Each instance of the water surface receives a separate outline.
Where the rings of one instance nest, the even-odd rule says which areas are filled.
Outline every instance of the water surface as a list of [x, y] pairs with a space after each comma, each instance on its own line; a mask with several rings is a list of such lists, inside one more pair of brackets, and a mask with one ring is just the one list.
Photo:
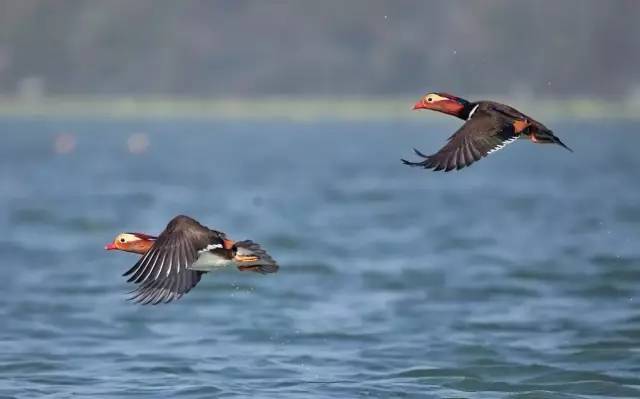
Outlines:
[[[556, 122], [551, 126], [576, 153], [519, 141], [464, 171], [446, 174], [408, 168], [398, 162], [415, 146], [428, 153], [440, 147], [457, 124], [454, 120], [433, 124], [424, 123], [126, 122], [0, 119], [0, 250], [3, 296], [0, 305], [0, 397], [208, 398], [215, 397], [320, 398], [332, 397], [435, 398], [640, 398], [640, 162], [638, 122]], [[250, 238], [263, 244], [282, 265], [279, 273], [266, 276], [230, 270], [205, 276], [199, 286], [177, 303], [140, 307], [124, 300], [131, 288], [120, 275], [137, 260], [132, 254], [104, 252], [103, 245], [120, 231], [160, 232], [173, 215], [185, 213], [238, 239]]]

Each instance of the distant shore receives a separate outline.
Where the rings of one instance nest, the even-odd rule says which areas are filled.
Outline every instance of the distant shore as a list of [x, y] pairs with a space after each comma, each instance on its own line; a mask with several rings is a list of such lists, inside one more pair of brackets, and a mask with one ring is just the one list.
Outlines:
[[[338, 120], [355, 121], [380, 120], [393, 120], [419, 117], [417, 112], [411, 112], [411, 107], [417, 98], [382, 97], [360, 98], [344, 98], [262, 97], [238, 99], [221, 99], [162, 97], [105, 97], [61, 96], [40, 98], [0, 97], [0, 116], [9, 117], [35, 118], [39, 117], [56, 118], [146, 119], [210, 119], [233, 120], [281, 120], [304, 121]], [[495, 98], [514, 106], [537, 119], [640, 119], [640, 101], [620, 102], [608, 102], [589, 99], [556, 100], [548, 99], [536, 100]]]

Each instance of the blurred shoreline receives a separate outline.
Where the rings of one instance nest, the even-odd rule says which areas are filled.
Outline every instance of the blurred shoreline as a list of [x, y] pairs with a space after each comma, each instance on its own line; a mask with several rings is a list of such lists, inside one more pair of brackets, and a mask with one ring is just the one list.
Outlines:
[[[391, 120], [434, 116], [437, 114], [411, 112], [412, 105], [420, 95], [411, 97], [369, 97], [365, 98], [349, 97], [293, 97], [277, 96], [246, 98], [210, 98], [143, 96], [137, 97], [57, 96], [36, 98], [14, 97], [0, 97], [0, 117], [32, 118], [36, 117], [59, 118], [144, 119], [196, 119], [229, 120], [277, 120], [308, 121], [333, 120], [344, 121]], [[471, 101], [478, 99], [491, 99], [509, 104], [537, 119], [574, 119], [578, 120], [601, 119], [640, 119], [640, 100], [635, 99], [624, 102], [601, 101], [588, 98], [578, 98], [567, 100], [492, 97], [488, 96], [467, 96]]]

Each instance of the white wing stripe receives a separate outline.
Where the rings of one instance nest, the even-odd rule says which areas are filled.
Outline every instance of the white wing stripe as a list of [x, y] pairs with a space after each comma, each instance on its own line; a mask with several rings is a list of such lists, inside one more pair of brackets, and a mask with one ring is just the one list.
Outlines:
[[138, 277], [143, 274], [145, 269], [146, 269], [145, 264], [147, 262], [147, 258], [148, 258], [153, 254], [154, 250], [153, 246], [144, 256], [138, 263], [138, 267], [135, 272], [133, 276], [138, 275]]
[[158, 250], [157, 248], [153, 247], [152, 248], [147, 254], [149, 254], [148, 260], [146, 256], [145, 257], [146, 260], [141, 264], [141, 268], [140, 273], [137, 278], [136, 281], [142, 282], [146, 279], [145, 275], [146, 275], [148, 269], [152, 263], [153, 257], [157, 254]]
[[489, 151], [488, 151], [487, 155], [497, 151], [503, 148], [507, 145], [513, 142], [519, 138], [516, 136], [506, 140]]
[[158, 279], [163, 267], [166, 256], [166, 252], [163, 256], [162, 260], [160, 263], [157, 267], [158, 271], [157, 269], [156, 275], [154, 279], [155, 280], [157, 280]]
[[210, 244], [205, 248], [203, 249], [198, 251], [198, 254], [200, 254], [204, 252], [208, 252], [211, 250], [218, 248], [222, 248], [224, 247], [220, 244]]
[[145, 268], [145, 270], [142, 281], [144, 281], [148, 280], [151, 276], [156, 266], [157, 261], [160, 255], [160, 250], [156, 250], [152, 257], [150, 258], [149, 262]]

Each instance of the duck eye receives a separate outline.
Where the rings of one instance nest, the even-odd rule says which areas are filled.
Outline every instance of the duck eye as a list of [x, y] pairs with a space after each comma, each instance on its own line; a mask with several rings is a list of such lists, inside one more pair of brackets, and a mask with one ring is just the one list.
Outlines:
[[120, 241], [122, 243], [126, 242], [125, 241], [125, 239], [124, 238], [120, 238], [119, 242]]
[[427, 100], [427, 102], [432, 102], [433, 100], [433, 98], [432, 97], [428, 97]]

